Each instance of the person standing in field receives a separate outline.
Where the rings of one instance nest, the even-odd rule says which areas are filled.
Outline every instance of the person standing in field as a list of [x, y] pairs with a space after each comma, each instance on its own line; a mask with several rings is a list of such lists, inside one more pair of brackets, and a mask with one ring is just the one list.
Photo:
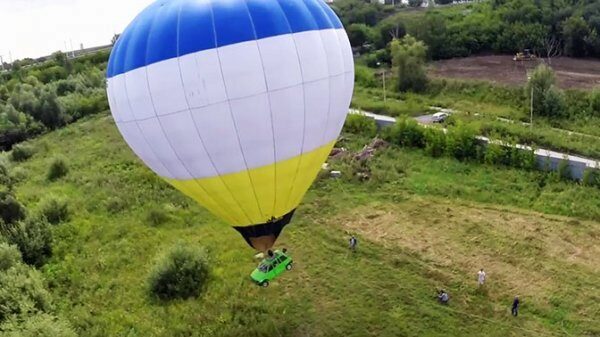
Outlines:
[[518, 315], [518, 311], [520, 303], [518, 295], [517, 297], [516, 295], [513, 301], [512, 308], [511, 310], [512, 314], [512, 315], [516, 317]]
[[482, 267], [478, 273], [477, 272], [478, 276], [478, 286], [483, 286], [485, 282], [486, 276], [486, 274], [483, 268]]
[[356, 250], [357, 240], [354, 235], [352, 235], [349, 241], [349, 247], [354, 253]]

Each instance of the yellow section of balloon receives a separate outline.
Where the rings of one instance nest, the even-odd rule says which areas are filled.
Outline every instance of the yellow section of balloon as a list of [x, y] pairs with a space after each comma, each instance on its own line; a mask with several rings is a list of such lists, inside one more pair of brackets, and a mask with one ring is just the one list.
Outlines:
[[258, 168], [220, 176], [200, 179], [182, 180], [164, 179], [177, 189], [195, 200], [214, 214], [223, 219], [228, 223], [236, 226], [257, 224], [266, 222], [273, 217], [281, 217], [297, 207], [318, 173], [335, 143], [332, 142], [315, 150], [293, 158]]

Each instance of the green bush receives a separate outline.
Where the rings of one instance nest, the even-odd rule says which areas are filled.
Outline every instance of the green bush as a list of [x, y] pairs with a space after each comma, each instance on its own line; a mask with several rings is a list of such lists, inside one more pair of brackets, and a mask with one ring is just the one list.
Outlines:
[[50, 166], [49, 170], [47, 174], [47, 179], [51, 181], [53, 181], [65, 176], [68, 172], [69, 170], [66, 161], [62, 158], [55, 158], [52, 162]]
[[5, 242], [0, 242], [0, 272], [6, 271], [12, 267], [17, 265], [22, 262], [21, 255], [17, 247], [9, 244]]
[[445, 151], [446, 145], [446, 136], [444, 132], [440, 130], [433, 128], [426, 129], [424, 134], [425, 140], [425, 152], [429, 155], [435, 157], [439, 157], [443, 155]]
[[0, 232], [7, 240], [11, 244], [17, 246], [21, 253], [24, 263], [38, 267], [42, 266], [52, 254], [52, 235], [50, 226], [45, 219], [27, 218], [29, 219], [12, 224], [0, 223]]
[[409, 35], [405, 35], [401, 40], [392, 40], [391, 45], [393, 65], [397, 70], [397, 78], [396, 89], [403, 92], [406, 91], [421, 92], [426, 89], [428, 80], [425, 68], [425, 62], [427, 50], [427, 46], [422, 42]]
[[111, 197], [107, 199], [105, 204], [107, 212], [114, 214], [118, 213], [122, 211], [126, 208], [126, 204], [121, 198], [117, 197]]
[[374, 162], [369, 165], [368, 170], [370, 173], [370, 177], [369, 182], [376, 186], [380, 186], [386, 183], [398, 183], [406, 177], [410, 164], [404, 161], [399, 161], [395, 153], [388, 148], [380, 151], [374, 159]]
[[368, 68], [364, 66], [359, 65], [355, 65], [355, 82], [359, 85], [363, 86], [364, 87], [378, 87], [378, 83], [372, 71]]
[[586, 186], [593, 186], [600, 187], [600, 174], [598, 170], [596, 169], [591, 169], [587, 168], [584, 172], [582, 180], [582, 184]]
[[0, 184], [6, 186], [10, 188], [12, 185], [13, 180], [10, 174], [9, 170], [7, 166], [4, 162], [0, 161]]
[[595, 89], [590, 95], [590, 108], [592, 113], [597, 116], [600, 116], [600, 89]]
[[487, 145], [485, 150], [484, 157], [484, 162], [488, 164], [497, 165], [510, 165], [510, 156], [511, 150], [509, 147], [498, 144], [491, 143]]
[[188, 248], [179, 244], [162, 258], [152, 271], [149, 278], [149, 289], [151, 294], [161, 300], [167, 300], [179, 298], [185, 299], [192, 297], [198, 297], [206, 286], [210, 274], [208, 262], [204, 251], [197, 248]]
[[383, 135], [385, 140], [400, 146], [421, 148], [425, 146], [425, 135], [424, 128], [417, 123], [414, 119], [404, 117], [397, 120], [396, 124], [390, 127], [386, 128]]
[[478, 155], [478, 141], [476, 138], [476, 131], [471, 127], [461, 124], [448, 128], [447, 137], [447, 146], [446, 148], [448, 155], [452, 156], [460, 160], [472, 159], [476, 159]]
[[564, 159], [559, 162], [558, 167], [557, 173], [559, 178], [563, 180], [570, 180], [572, 179], [572, 175], [571, 168], [570, 168], [568, 160]]
[[359, 114], [349, 114], [346, 119], [344, 126], [345, 131], [356, 134], [361, 134], [370, 137], [374, 137], [377, 133], [377, 126], [375, 120], [366, 116]]
[[52, 224], [57, 224], [61, 222], [67, 221], [69, 218], [69, 210], [67, 201], [62, 199], [52, 197], [45, 200], [41, 203], [40, 210], [40, 214], [48, 220]]
[[511, 158], [512, 166], [523, 169], [532, 170], [537, 167], [537, 160], [535, 154], [535, 150], [531, 149], [532, 150], [527, 150], [523, 149], [513, 148], [512, 151]]
[[23, 219], [26, 217], [26, 210], [21, 204], [11, 193], [7, 192], [0, 192], [0, 219], [5, 223], [10, 224]]
[[169, 215], [162, 209], [152, 209], [148, 211], [146, 218], [147, 223], [148, 223], [152, 226], [158, 226], [163, 224], [169, 221]]
[[25, 145], [15, 145], [12, 150], [11, 155], [11, 159], [16, 162], [19, 162], [24, 161], [28, 159], [33, 156], [34, 152], [34, 150], [31, 146]]
[[77, 335], [71, 326], [66, 321], [45, 313], [38, 313], [40, 314], [31, 315], [24, 318], [14, 318], [0, 326], [0, 331], [4, 331], [4, 337], [76, 337]]
[[544, 64], [539, 64], [531, 74], [529, 81], [526, 87], [526, 92], [529, 102], [533, 101], [533, 111], [535, 115], [539, 115], [551, 117], [560, 117], [566, 115], [567, 109], [565, 98], [565, 96], [562, 91], [555, 86], [556, 79], [553, 69]]
[[566, 115], [566, 104], [564, 94], [557, 88], [553, 86], [544, 93], [543, 100], [543, 110], [545, 115], [551, 117], [562, 117]]
[[11, 170], [10, 175], [10, 181], [14, 183], [19, 182], [25, 180], [28, 176], [28, 172], [25, 168], [21, 167], [15, 167]]
[[20, 264], [5, 271], [0, 272], [0, 324], [14, 315], [27, 315], [51, 310], [51, 298], [44, 286], [41, 275], [38, 271], [25, 265]]

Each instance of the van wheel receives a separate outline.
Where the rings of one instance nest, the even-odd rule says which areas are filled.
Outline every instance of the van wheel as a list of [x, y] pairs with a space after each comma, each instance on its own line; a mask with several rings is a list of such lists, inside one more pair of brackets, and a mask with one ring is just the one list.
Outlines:
[[290, 263], [286, 266], [286, 270], [288, 270], [288, 271], [293, 269], [292, 263]]
[[269, 282], [265, 280], [266, 281], [264, 281], [260, 284], [262, 288], [263, 287], [267, 287], [269, 286]]

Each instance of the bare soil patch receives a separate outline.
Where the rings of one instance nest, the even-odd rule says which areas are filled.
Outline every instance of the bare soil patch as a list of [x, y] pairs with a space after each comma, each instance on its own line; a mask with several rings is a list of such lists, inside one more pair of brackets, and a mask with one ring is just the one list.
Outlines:
[[[436, 77], [454, 78], [484, 80], [496, 83], [512, 85], [523, 85], [527, 79], [527, 71], [532, 69], [540, 63], [548, 61], [540, 59], [533, 61], [513, 61], [512, 55], [492, 55], [490, 56], [478, 56], [445, 60], [434, 62], [430, 69], [430, 74]], [[564, 89], [572, 88], [589, 89], [600, 86], [600, 59], [577, 59], [565, 57], [552, 58], [550, 66], [556, 71], [559, 86]]]

